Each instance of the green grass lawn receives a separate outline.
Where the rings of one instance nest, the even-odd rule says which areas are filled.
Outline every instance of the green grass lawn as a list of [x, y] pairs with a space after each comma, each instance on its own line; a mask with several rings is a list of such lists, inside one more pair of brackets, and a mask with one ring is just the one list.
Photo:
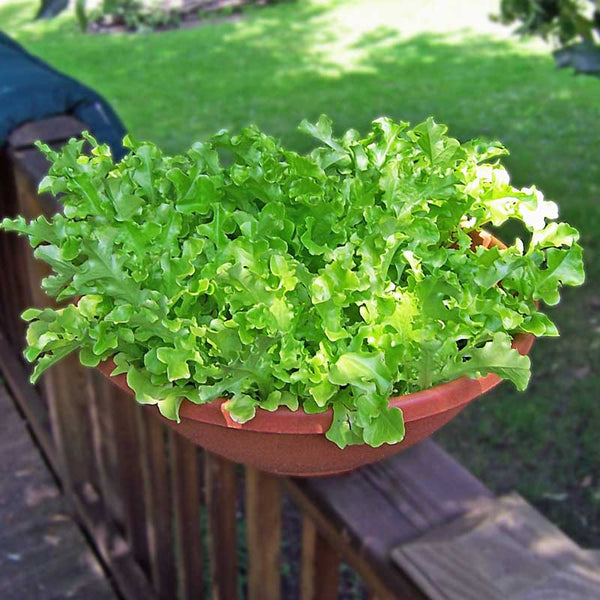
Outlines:
[[371, 120], [381, 115], [417, 122], [430, 115], [450, 126], [451, 133], [462, 140], [475, 136], [500, 139], [513, 153], [505, 161], [517, 185], [535, 184], [560, 204], [563, 217], [581, 230], [588, 275], [586, 287], [566, 293], [560, 306], [550, 311], [562, 333], [560, 340], [538, 341], [533, 352], [533, 379], [527, 393], [516, 393], [509, 384], [474, 404], [438, 435], [438, 440], [497, 492], [517, 489], [582, 544], [600, 547], [600, 402], [600, 305], [598, 252], [600, 241], [600, 80], [555, 70], [549, 48], [538, 42], [520, 40], [487, 19], [499, 1], [332, 0], [291, 2], [249, 12], [238, 21], [214, 22], [200, 28], [147, 35], [85, 35], [77, 31], [70, 14], [46, 23], [28, 23], [37, 4], [31, 0], [0, 1], [0, 25], [41, 58], [106, 95], [135, 137], [151, 139], [173, 153], [225, 126], [234, 130], [252, 121], [297, 149], [306, 150], [312, 143], [295, 130], [303, 117], [314, 119], [324, 112], [333, 118], [339, 130], [352, 127], [364, 130]]

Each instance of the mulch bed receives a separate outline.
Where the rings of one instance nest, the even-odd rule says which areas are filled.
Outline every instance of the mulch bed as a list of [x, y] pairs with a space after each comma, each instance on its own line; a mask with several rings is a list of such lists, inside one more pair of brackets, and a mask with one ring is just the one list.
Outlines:
[[278, 0], [194, 0], [185, 2], [180, 6], [169, 9], [170, 22], [153, 26], [145, 26], [138, 28], [128, 26], [120, 16], [104, 16], [101, 20], [88, 23], [87, 33], [107, 34], [116, 33], [156, 33], [181, 29], [188, 29], [228, 21], [236, 21], [240, 19], [244, 10], [250, 7], [261, 7], [271, 4], [275, 4]]

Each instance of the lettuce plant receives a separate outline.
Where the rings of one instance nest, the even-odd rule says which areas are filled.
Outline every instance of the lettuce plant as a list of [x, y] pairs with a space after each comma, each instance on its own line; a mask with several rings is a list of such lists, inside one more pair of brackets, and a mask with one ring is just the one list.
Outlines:
[[[48, 263], [54, 272], [41, 283], [48, 295], [70, 302], [60, 309], [28, 309], [23, 316], [29, 323], [26, 358], [35, 362], [34, 381], [50, 366], [75, 350], [83, 364], [92, 367], [113, 356], [116, 374], [125, 373], [139, 403], [156, 404], [163, 415], [176, 421], [182, 400], [205, 404], [223, 396], [232, 419], [244, 424], [260, 410], [272, 411], [282, 406], [311, 413], [333, 409], [333, 422], [326, 436], [340, 447], [361, 442], [374, 446], [399, 442], [405, 436], [402, 412], [387, 405], [390, 395], [409, 393], [465, 375], [473, 378], [493, 372], [524, 390], [530, 377], [530, 360], [510, 347], [513, 334], [558, 335], [555, 326], [537, 306], [558, 303], [560, 285], [579, 285], [585, 280], [577, 230], [557, 220], [557, 207], [534, 188], [515, 189], [497, 158], [507, 152], [500, 144], [476, 140], [461, 144], [431, 119], [415, 127], [379, 118], [364, 139], [353, 129], [340, 138], [333, 137], [331, 122], [323, 116], [316, 124], [302, 123], [301, 128], [322, 144], [308, 155], [291, 152], [253, 126], [234, 136], [223, 131], [180, 156], [166, 157], [154, 144], [124, 140], [131, 152], [116, 165], [108, 149], [86, 134], [92, 154], [83, 154], [83, 141], [71, 140], [59, 154], [40, 144], [52, 165], [39, 190], [60, 195], [64, 213], [27, 222], [21, 217], [3, 222], [2, 227], [28, 236], [37, 258]], [[505, 249], [474, 247], [470, 234], [512, 219], [523, 222], [529, 238]]]

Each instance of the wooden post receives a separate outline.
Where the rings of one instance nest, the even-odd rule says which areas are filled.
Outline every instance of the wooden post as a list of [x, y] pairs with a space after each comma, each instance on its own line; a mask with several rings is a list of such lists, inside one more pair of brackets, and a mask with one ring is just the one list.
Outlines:
[[210, 537], [211, 595], [211, 600], [235, 600], [238, 594], [237, 561], [237, 536], [236, 517], [237, 487], [236, 464], [211, 453], [205, 452], [205, 467], [206, 501], [208, 512]]
[[280, 570], [280, 550], [282, 517], [281, 513], [282, 505], [282, 493], [279, 478], [250, 467], [246, 467], [246, 517], [249, 559], [248, 592], [248, 600], [279, 600], [281, 591]]
[[[20, 239], [15, 235], [1, 234], [0, 239], [0, 325], [5, 335], [5, 343], [10, 343], [12, 351], [20, 352], [23, 346], [25, 325], [19, 318], [22, 311], [30, 302], [26, 278], [25, 257], [31, 251], [26, 240]], [[14, 218], [18, 212], [18, 200], [13, 171], [13, 166], [6, 152], [0, 150], [0, 222], [4, 217]]]
[[143, 449], [146, 459], [143, 463], [146, 494], [147, 518], [147, 530], [152, 578], [153, 584], [161, 600], [167, 600], [172, 598], [177, 588], [177, 578], [174, 552], [173, 517], [173, 505], [169, 475], [169, 467], [166, 438], [167, 434], [165, 426], [153, 411], [157, 411], [156, 407], [142, 407], [138, 413]]
[[301, 600], [307, 600], [334, 599], [338, 597], [339, 585], [340, 554], [318, 531], [313, 521], [307, 516], [303, 516], [302, 543], [301, 585], [300, 596]]
[[102, 499], [107, 511], [107, 517], [119, 523], [125, 523], [124, 509], [120, 485], [120, 472], [112, 404], [113, 384], [98, 373], [90, 370], [89, 377], [90, 392], [89, 390], [90, 415], [93, 437], [93, 448], [98, 470]]
[[181, 436], [169, 430], [170, 464], [173, 495], [173, 503], [175, 510], [175, 556], [177, 564], [180, 600], [198, 600], [204, 596], [202, 539], [200, 529], [200, 497], [198, 459], [196, 447]]
[[146, 503], [142, 463], [145, 451], [141, 441], [137, 424], [136, 412], [140, 408], [130, 396], [113, 386], [110, 398], [111, 406], [106, 409], [111, 410], [117, 450], [120, 481], [120, 491], [123, 503], [126, 533], [134, 555], [144, 570], [148, 572], [150, 563], [149, 547], [146, 526]]

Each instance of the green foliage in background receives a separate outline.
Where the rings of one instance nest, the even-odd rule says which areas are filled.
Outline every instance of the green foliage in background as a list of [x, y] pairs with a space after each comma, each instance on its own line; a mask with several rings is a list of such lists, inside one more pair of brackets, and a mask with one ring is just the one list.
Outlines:
[[[249, 8], [255, 5], [263, 5], [268, 3], [264, 0], [241, 0], [235, 3], [216, 0], [206, 0], [202, 2], [184, 3], [174, 2], [160, 2], [156, 0], [104, 0], [91, 10], [87, 10], [87, 0], [75, 0], [75, 17], [82, 31], [87, 31], [90, 24], [97, 30], [109, 31], [118, 28], [124, 28], [129, 31], [141, 33], [149, 33], [157, 29], [171, 28], [179, 26], [185, 18], [189, 22], [205, 20], [215, 16], [225, 17]], [[273, 3], [277, 0], [269, 0]]]
[[496, 18], [505, 24], [520, 23], [516, 31], [523, 35], [538, 35], [545, 39], [552, 39], [558, 41], [562, 48], [554, 53], [559, 67], [573, 66], [577, 72], [600, 74], [600, 46], [598, 42], [600, 31], [600, 0], [501, 0], [500, 13]]
[[156, 3], [149, 3], [142, 0], [103, 0], [100, 5], [89, 12], [86, 7], [86, 0], [76, 0], [75, 9], [75, 15], [81, 30], [86, 32], [90, 23], [106, 27], [115, 26], [122, 26], [130, 30], [141, 32], [149, 31], [161, 26], [178, 25], [180, 17], [176, 11], [162, 6]]
[[600, 3], [596, 0], [501, 0], [499, 18], [504, 25], [520, 22], [517, 32], [523, 34], [539, 35], [545, 38], [556, 38], [563, 46], [575, 40], [585, 40], [593, 42], [600, 31]]

